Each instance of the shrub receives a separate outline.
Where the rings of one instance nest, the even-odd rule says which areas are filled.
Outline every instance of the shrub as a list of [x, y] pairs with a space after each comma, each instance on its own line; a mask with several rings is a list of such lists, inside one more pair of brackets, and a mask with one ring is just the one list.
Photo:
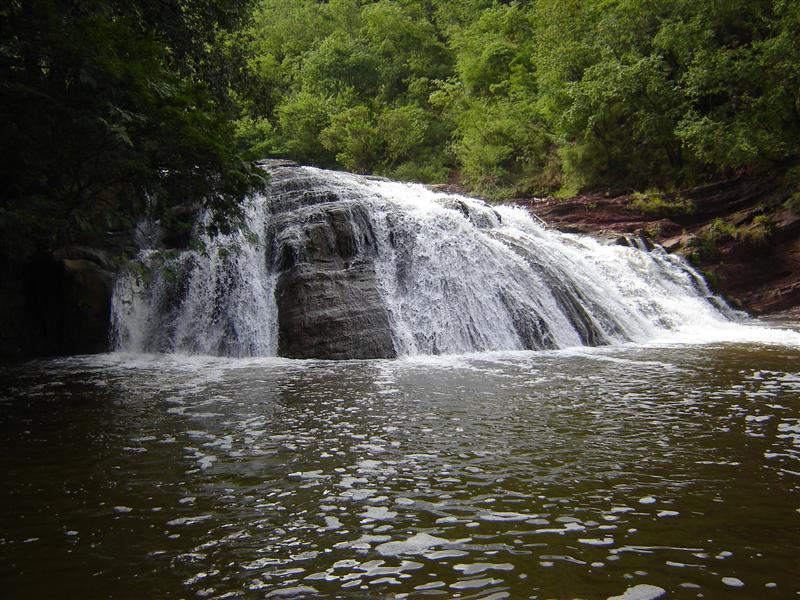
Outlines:
[[796, 214], [800, 214], [800, 192], [796, 192], [791, 195], [789, 199], [784, 203], [784, 207], [792, 212]]
[[633, 199], [629, 205], [631, 209], [651, 216], [666, 217], [683, 216], [693, 214], [697, 208], [692, 201], [677, 194], [674, 195], [671, 199], [661, 192], [657, 190], [648, 190], [645, 193], [637, 192], [631, 195]]
[[737, 237], [738, 233], [737, 228], [731, 224], [720, 218], [716, 218], [709, 226], [704, 236], [716, 243], [734, 239]]
[[754, 248], [763, 249], [767, 248], [775, 230], [775, 225], [767, 215], [759, 215], [754, 218], [751, 226], [744, 228], [741, 234], [741, 239], [748, 245]]

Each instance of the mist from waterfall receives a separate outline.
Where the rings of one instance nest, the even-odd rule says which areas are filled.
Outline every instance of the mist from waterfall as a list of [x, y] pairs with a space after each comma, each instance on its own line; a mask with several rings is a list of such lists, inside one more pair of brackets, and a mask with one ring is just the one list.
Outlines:
[[[317, 321], [300, 324], [307, 329], [326, 324], [326, 312], [339, 329], [359, 334], [383, 319], [388, 323], [389, 343], [397, 356], [572, 347], [646, 341], [669, 331], [714, 327], [734, 313], [711, 294], [700, 276], [681, 259], [658, 248], [649, 252], [633, 247], [605, 244], [586, 236], [564, 234], [546, 228], [521, 207], [491, 205], [472, 198], [433, 191], [424, 186], [277, 163], [267, 167], [272, 180], [266, 193], [250, 198], [247, 210], [248, 231], [213, 237], [200, 233], [204, 250], [141, 250], [139, 265], [117, 278], [112, 314], [116, 350], [131, 352], [167, 352], [232, 356], [273, 356], [279, 354], [293, 325], [286, 319], [305, 320], [306, 300]], [[301, 283], [285, 283], [290, 273], [303, 275]], [[365, 318], [360, 303], [371, 302], [370, 312]]]

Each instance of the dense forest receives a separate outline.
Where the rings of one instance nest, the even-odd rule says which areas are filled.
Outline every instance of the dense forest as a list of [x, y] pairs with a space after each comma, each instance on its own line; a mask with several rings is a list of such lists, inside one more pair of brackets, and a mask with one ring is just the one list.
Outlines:
[[249, 68], [261, 88], [245, 106], [248, 115], [239, 126], [260, 151], [312, 163], [425, 181], [441, 181], [457, 170], [468, 187], [496, 197], [598, 185], [668, 185], [736, 169], [781, 164], [797, 157], [800, 135], [800, 3], [789, 0], [544, 0], [504, 3], [488, 0], [407, 0], [396, 2], [261, 0], [250, 28]]
[[0, 136], [4, 150], [0, 227], [5, 253], [85, 240], [97, 232], [129, 225], [148, 211], [167, 217], [171, 207], [200, 199], [218, 212], [217, 227], [235, 226], [239, 199], [263, 182], [254, 161], [264, 157], [286, 157], [303, 163], [432, 183], [453, 180], [486, 197], [501, 198], [546, 193], [567, 195], [598, 186], [635, 189], [676, 187], [731, 173], [769, 169], [791, 173], [800, 153], [800, 8], [798, 0], [396, 0], [253, 0], [110, 1], [92, 0], [10, 0], [0, 11]]

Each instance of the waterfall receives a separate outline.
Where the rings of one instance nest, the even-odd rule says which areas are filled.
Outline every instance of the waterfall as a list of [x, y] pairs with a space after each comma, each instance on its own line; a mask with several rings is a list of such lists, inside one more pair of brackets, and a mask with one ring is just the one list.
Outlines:
[[131, 352], [175, 352], [235, 356], [274, 355], [277, 333], [274, 291], [276, 279], [265, 258], [269, 214], [267, 204], [263, 198], [252, 198], [245, 209], [249, 231], [211, 237], [205, 231], [207, 215], [196, 226], [198, 240], [197, 249], [178, 251], [144, 249], [140, 252], [135, 267], [117, 278], [112, 301], [112, 339], [116, 349]]
[[204, 233], [202, 218], [197, 225], [200, 249], [168, 250], [143, 249], [135, 266], [118, 278], [113, 299], [113, 324], [116, 349], [134, 352], [173, 352], [235, 356], [278, 355], [305, 358], [363, 358], [529, 349], [548, 349], [646, 340], [666, 331], [711, 324], [732, 315], [731, 310], [711, 294], [700, 276], [682, 260], [661, 250], [603, 244], [593, 238], [551, 231], [520, 207], [492, 206], [474, 198], [436, 192], [422, 186], [274, 162], [265, 164], [271, 178], [267, 191], [250, 199], [247, 209], [248, 231], [211, 237]]

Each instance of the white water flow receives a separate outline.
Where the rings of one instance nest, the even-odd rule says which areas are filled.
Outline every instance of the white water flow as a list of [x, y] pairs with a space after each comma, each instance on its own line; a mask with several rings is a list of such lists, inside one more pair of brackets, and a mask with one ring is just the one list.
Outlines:
[[559, 233], [546, 228], [521, 208], [490, 205], [472, 198], [435, 192], [425, 187], [303, 167], [271, 166], [272, 181], [266, 193], [251, 199], [247, 223], [253, 235], [203, 236], [206, 252], [143, 250], [139, 259], [144, 268], [134, 269], [118, 280], [113, 300], [113, 320], [117, 349], [132, 352], [172, 352], [236, 356], [272, 356], [278, 352], [276, 285], [291, 253], [295, 265], [309, 259], [295, 247], [296, 233], [333, 206], [345, 206], [357, 241], [356, 257], [345, 264], [371, 262], [390, 326], [392, 339], [397, 355], [446, 354], [503, 350], [544, 349], [650, 340], [669, 332], [715, 329], [735, 314], [711, 294], [700, 276], [681, 260], [659, 249], [649, 252], [636, 248], [604, 244], [589, 237]]
[[277, 312], [274, 298], [275, 276], [265, 260], [265, 247], [269, 217], [268, 203], [262, 198], [254, 198], [248, 203], [246, 215], [249, 231], [211, 237], [203, 232], [203, 227], [197, 226], [200, 250], [168, 251], [143, 249], [138, 258], [138, 267], [117, 278], [112, 303], [112, 337], [116, 349], [131, 352], [161, 352], [232, 356], [270, 356], [275, 354], [277, 335]]

